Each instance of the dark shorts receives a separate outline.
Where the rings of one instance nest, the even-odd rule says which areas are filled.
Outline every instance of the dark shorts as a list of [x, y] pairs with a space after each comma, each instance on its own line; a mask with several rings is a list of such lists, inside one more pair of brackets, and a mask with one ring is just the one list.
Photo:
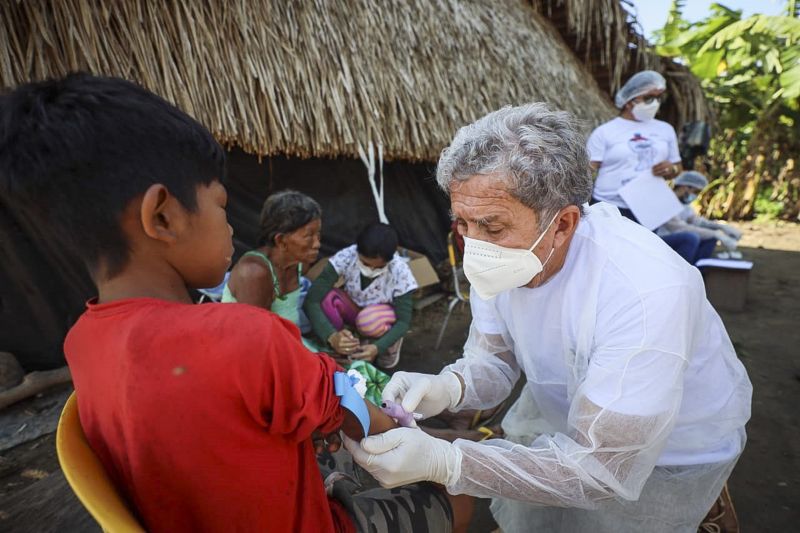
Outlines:
[[345, 450], [332, 454], [325, 452], [317, 457], [328, 493], [347, 509], [359, 533], [448, 533], [452, 531], [453, 517], [452, 508], [444, 490], [426, 482], [413, 484], [391, 489], [382, 488], [362, 469], [352, 463], [352, 458]]
[[336, 482], [333, 486], [333, 497], [343, 504], [350, 514], [358, 532], [395, 533], [448, 533], [452, 531], [453, 516], [451, 506], [444, 491], [429, 483], [418, 483], [390, 489], [376, 488], [357, 493], [345, 483]]

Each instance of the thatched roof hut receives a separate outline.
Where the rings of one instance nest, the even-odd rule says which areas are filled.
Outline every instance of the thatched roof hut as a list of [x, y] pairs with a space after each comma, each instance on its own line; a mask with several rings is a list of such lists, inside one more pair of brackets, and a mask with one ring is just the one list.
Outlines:
[[[246, 1], [31, 0], [0, 2], [0, 88], [81, 70], [135, 80], [191, 113], [232, 149], [229, 167], [230, 215], [242, 250], [254, 244], [258, 209], [267, 193], [289, 186], [311, 194], [321, 202], [325, 213], [323, 242], [328, 251], [352, 241], [359, 228], [377, 215], [358, 149], [380, 145], [385, 158], [386, 212], [406, 246], [423, 251], [435, 259], [443, 257], [448, 222], [446, 203], [431, 181], [432, 165], [457, 128], [502, 105], [544, 100], [584, 118], [588, 128], [615, 115], [609, 95], [627, 71], [643, 62], [629, 57], [632, 30], [617, 0], [532, 0], [391, 2], [387, 0]], [[50, 366], [60, 359], [61, 337], [82, 308], [82, 299], [93, 290], [78, 260], [0, 199], [1, 252], [15, 257], [0, 264], [0, 348], [19, 353], [27, 367]]]
[[546, 16], [596, 80], [603, 91], [613, 95], [626, 79], [640, 70], [650, 69], [661, 72], [667, 80], [669, 97], [658, 116], [678, 129], [687, 122], [698, 121], [713, 122], [714, 118], [702, 90], [699, 80], [683, 65], [655, 54], [643, 36], [635, 16], [635, 10], [629, 0], [532, 0], [533, 7]]
[[606, 119], [613, 111], [596, 83], [544, 17], [517, 0], [493, 2], [376, 2], [365, 0], [294, 2], [275, 0], [229, 2], [43, 1], [4, 2], [0, 12], [0, 41], [11, 44], [0, 51], [0, 80], [5, 85], [82, 70], [135, 79], [198, 118], [221, 140], [257, 154], [314, 157], [357, 156], [357, 144], [382, 143], [387, 159], [434, 160], [457, 128], [504, 104], [547, 100], [594, 123]]

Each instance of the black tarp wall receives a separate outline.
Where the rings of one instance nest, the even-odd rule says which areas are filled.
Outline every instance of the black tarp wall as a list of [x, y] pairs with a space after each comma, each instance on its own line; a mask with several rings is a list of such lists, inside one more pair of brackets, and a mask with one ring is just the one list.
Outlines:
[[[358, 159], [309, 159], [303, 160], [281, 157], [265, 158], [260, 161], [255, 157], [236, 150], [229, 154], [226, 186], [231, 199], [228, 214], [236, 233], [237, 252], [241, 253], [255, 244], [258, 231], [258, 219], [261, 206], [268, 194], [289, 188], [308, 194], [319, 202], [323, 210], [323, 253], [328, 255], [354, 242], [359, 231], [368, 224], [379, 220], [365, 167]], [[425, 254], [435, 263], [446, 257], [446, 236], [450, 225], [448, 199], [435, 185], [433, 165], [420, 163], [391, 162], [384, 164], [385, 210], [388, 219], [398, 232], [401, 245]]]
[[[82, 311], [84, 302], [93, 295], [94, 288], [79, 258], [47, 232], [33, 226], [24, 214], [0, 200], [0, 252], [4, 255], [0, 267], [0, 351], [13, 352], [27, 370], [52, 368], [63, 364], [62, 342], [66, 332]], [[361, 229], [378, 218], [365, 167], [358, 159], [300, 159], [277, 157], [258, 159], [239, 150], [229, 152], [227, 186], [229, 193], [228, 215], [235, 232], [236, 258], [256, 244], [260, 209], [264, 199], [272, 192], [290, 188], [309, 194], [321, 204], [323, 211], [323, 254], [328, 255], [352, 243]], [[423, 253], [435, 264], [446, 257], [446, 236], [449, 228], [448, 201], [435, 185], [433, 164], [392, 162], [384, 165], [385, 211], [390, 222], [398, 231], [401, 245]]]

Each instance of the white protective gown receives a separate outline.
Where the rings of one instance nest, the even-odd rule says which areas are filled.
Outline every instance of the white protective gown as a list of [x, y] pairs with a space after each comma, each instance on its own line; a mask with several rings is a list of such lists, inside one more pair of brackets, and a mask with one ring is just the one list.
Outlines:
[[463, 452], [460, 477], [447, 491], [496, 498], [492, 508], [504, 532], [539, 530], [546, 531], [692, 531], [711, 506], [744, 446], [744, 425], [749, 418], [752, 387], [720, 319], [706, 299], [701, 275], [651, 232], [619, 215], [617, 209], [605, 203], [587, 207], [572, 241], [563, 269], [541, 287], [512, 289], [488, 301], [471, 292], [473, 321], [463, 358], [446, 368], [465, 379], [464, 397], [458, 409], [488, 408], [506, 399], [522, 371], [528, 379], [523, 394], [506, 421], [512, 440], [493, 440], [482, 443], [459, 440], [455, 443]]

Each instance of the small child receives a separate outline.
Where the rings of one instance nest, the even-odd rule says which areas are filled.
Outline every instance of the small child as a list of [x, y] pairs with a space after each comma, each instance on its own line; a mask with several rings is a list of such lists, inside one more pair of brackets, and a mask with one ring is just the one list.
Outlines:
[[[466, 517], [446, 493], [427, 484], [414, 484], [395, 491], [380, 489], [342, 497], [344, 504], [328, 498], [315, 460], [312, 434], [342, 430], [352, 438], [361, 438], [365, 424], [373, 434], [395, 426], [391, 419], [351, 392], [331, 357], [311, 353], [302, 346], [297, 326], [266, 310], [244, 304], [192, 305], [189, 288], [218, 286], [232, 260], [232, 231], [226, 216], [227, 193], [221, 182], [225, 168], [225, 152], [204, 127], [172, 105], [135, 84], [119, 79], [74, 74], [63, 79], [25, 85], [0, 97], [0, 192], [8, 203], [25, 209], [35, 223], [49, 226], [84, 259], [99, 292], [67, 335], [64, 347], [78, 399], [80, 422], [93, 450], [148, 531], [296, 531], [319, 532], [364, 530], [371, 524], [381, 524], [381, 531], [400, 531], [402, 522], [444, 532]], [[343, 393], [353, 412], [367, 412], [366, 420], [344, 409]]]
[[[336, 353], [351, 360], [374, 361], [380, 368], [391, 369], [398, 364], [403, 337], [410, 327], [413, 304], [412, 295], [418, 286], [409, 266], [396, 253], [398, 239], [395, 230], [387, 224], [375, 223], [365, 228], [358, 236], [357, 243], [337, 252], [310, 288], [304, 307], [315, 333], [322, 339], [327, 341]], [[354, 327], [364, 340], [360, 343], [346, 326]], [[342, 289], [333, 288], [340, 275], [345, 281]]]

